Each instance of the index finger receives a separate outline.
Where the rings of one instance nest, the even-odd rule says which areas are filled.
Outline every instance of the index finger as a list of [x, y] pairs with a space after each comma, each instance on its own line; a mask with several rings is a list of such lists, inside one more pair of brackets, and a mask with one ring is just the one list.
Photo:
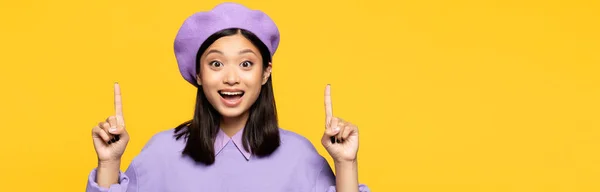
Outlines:
[[324, 101], [325, 107], [326, 119], [328, 125], [330, 123], [332, 116], [333, 118], [333, 113], [331, 97], [331, 86], [328, 84], [325, 89], [325, 103]]
[[[120, 87], [118, 83], [115, 83], [114, 86], [114, 104], [115, 108], [116, 116], [122, 118], [123, 114], [122, 109], [122, 101]], [[119, 120], [119, 118], [116, 119]]]

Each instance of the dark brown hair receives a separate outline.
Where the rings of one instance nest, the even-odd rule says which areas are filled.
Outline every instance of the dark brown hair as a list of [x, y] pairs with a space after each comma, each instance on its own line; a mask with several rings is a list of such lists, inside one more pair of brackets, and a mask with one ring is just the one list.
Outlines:
[[[181, 154], [186, 155], [198, 162], [207, 165], [212, 165], [215, 160], [214, 141], [218, 132], [221, 115], [208, 101], [203, 91], [201, 86], [197, 86], [197, 94], [196, 99], [195, 112], [192, 120], [186, 121], [175, 128], [175, 136], [178, 141], [182, 137], [186, 139], [186, 145]], [[254, 155], [260, 157], [268, 156], [276, 150], [280, 144], [279, 130], [271, 76], [261, 88], [260, 94], [255, 102], [249, 109], [249, 116], [245, 126], [242, 138], [243, 146], [244, 150], [249, 151]], [[250, 32], [243, 29], [232, 28], [219, 31], [209, 37], [199, 48], [196, 59], [196, 70], [199, 75], [200, 71], [200, 58], [206, 49], [218, 39], [222, 37], [234, 35], [239, 32], [253, 44], [260, 52], [263, 60], [262, 69], [265, 70], [268, 66], [272, 59], [268, 49], [257, 36]]]

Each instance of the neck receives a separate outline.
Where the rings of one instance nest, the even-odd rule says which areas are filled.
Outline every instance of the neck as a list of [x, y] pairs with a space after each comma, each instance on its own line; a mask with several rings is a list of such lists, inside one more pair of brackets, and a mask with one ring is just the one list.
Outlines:
[[230, 137], [231, 137], [241, 130], [245, 125], [247, 121], [249, 116], [249, 112], [246, 112], [241, 115], [236, 117], [221, 117], [220, 128], [221, 129], [222, 129], [224, 133]]

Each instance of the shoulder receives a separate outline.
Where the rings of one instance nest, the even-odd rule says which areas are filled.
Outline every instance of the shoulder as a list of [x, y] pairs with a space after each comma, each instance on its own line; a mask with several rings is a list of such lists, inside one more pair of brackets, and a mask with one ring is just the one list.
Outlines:
[[308, 176], [310, 182], [319, 177], [319, 175], [329, 167], [326, 159], [321, 155], [320, 155], [315, 146], [309, 139], [297, 133], [288, 130], [280, 129], [281, 145], [278, 150], [278, 154], [284, 157], [287, 165], [288, 166], [294, 169], [297, 174], [302, 174]]
[[299, 159], [308, 160], [312, 161], [316, 163], [322, 162], [324, 159], [319, 153], [311, 141], [305, 137], [299, 134], [292, 131], [287, 130], [280, 128], [281, 149], [286, 155], [295, 156]]
[[144, 144], [141, 150], [135, 159], [137, 163], [141, 163], [150, 160], [155, 160], [162, 159], [168, 156], [169, 154], [179, 152], [185, 145], [183, 138], [178, 140], [175, 137], [175, 130], [173, 129], [166, 130], [160, 131], [151, 136], [149, 140]]
[[170, 129], [166, 130], [160, 131], [156, 133], [148, 140], [143, 149], [144, 150], [161, 146], [168, 146], [176, 144], [178, 142], [175, 137], [175, 129]]
[[280, 128], [280, 137], [282, 145], [282, 146], [289, 147], [297, 149], [304, 151], [316, 152], [316, 149], [309, 139], [297, 133], [287, 130]]
[[131, 177], [134, 177], [139, 187], [147, 187], [142, 185], [139, 183], [144, 183], [164, 180], [161, 174], [156, 174], [157, 172], [161, 172], [169, 169], [169, 165], [173, 162], [173, 157], [177, 157], [177, 152], [181, 150], [172, 150], [178, 147], [178, 146], [181, 141], [176, 140], [174, 136], [174, 129], [170, 129], [157, 132], [148, 139], [139, 152], [132, 160], [126, 174]]

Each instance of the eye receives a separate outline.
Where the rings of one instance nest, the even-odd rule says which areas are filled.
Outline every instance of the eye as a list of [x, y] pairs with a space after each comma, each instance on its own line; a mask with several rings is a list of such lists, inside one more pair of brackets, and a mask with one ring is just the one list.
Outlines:
[[210, 66], [215, 67], [220, 67], [224, 65], [218, 61], [211, 61], [209, 64]]
[[239, 65], [245, 68], [251, 67], [253, 64], [253, 63], [249, 61], [245, 61], [243, 62]]

